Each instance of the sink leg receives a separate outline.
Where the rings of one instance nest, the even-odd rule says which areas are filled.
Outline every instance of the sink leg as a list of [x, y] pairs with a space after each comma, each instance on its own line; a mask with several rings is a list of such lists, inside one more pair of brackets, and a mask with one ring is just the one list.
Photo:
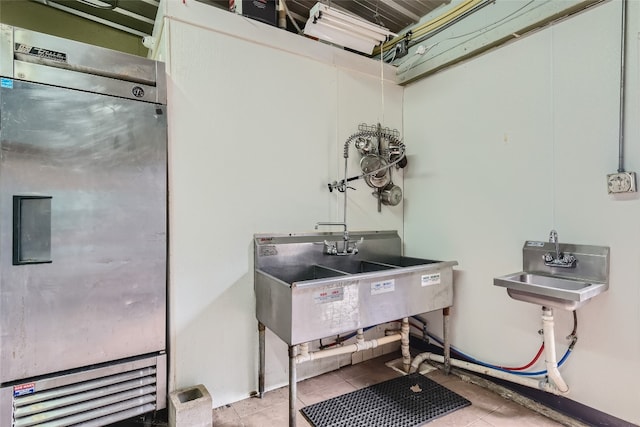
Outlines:
[[297, 389], [296, 366], [295, 359], [297, 350], [296, 346], [289, 346], [289, 427], [296, 427], [296, 411]]
[[449, 374], [451, 369], [450, 360], [450, 307], [444, 307], [443, 310], [443, 334], [444, 342], [443, 346], [444, 358], [444, 365], [445, 373]]
[[265, 325], [260, 322], [258, 323], [259, 339], [259, 367], [258, 390], [258, 394], [259, 398], [263, 398], [265, 390]]

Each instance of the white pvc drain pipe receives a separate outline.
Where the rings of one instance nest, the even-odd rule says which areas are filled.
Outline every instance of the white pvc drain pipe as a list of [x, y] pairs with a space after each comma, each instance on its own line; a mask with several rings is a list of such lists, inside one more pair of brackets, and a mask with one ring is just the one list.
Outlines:
[[[457, 359], [450, 359], [450, 364], [454, 366], [474, 372], [501, 379], [528, 387], [535, 388], [557, 395], [568, 394], [569, 388], [559, 372], [556, 355], [553, 313], [552, 309], [543, 306], [543, 312], [542, 317], [545, 352], [545, 362], [547, 371], [548, 379], [541, 380], [514, 374]], [[416, 372], [422, 363], [429, 360], [444, 364], [446, 357], [428, 352], [416, 356], [412, 361], [409, 373]]]

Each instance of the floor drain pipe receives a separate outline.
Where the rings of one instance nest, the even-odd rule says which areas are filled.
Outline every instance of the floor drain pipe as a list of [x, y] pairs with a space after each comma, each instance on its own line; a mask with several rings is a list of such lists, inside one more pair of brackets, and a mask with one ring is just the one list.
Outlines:
[[542, 313], [543, 332], [545, 351], [545, 361], [547, 370], [547, 374], [549, 378], [560, 392], [564, 394], [569, 392], [569, 388], [559, 372], [556, 355], [555, 342], [554, 325], [553, 310], [550, 308], [542, 307]]
[[[555, 385], [543, 380], [527, 377], [519, 376], [457, 359], [451, 358], [450, 361], [451, 366], [460, 368], [481, 374], [501, 379], [528, 387], [539, 389], [557, 395], [563, 394]], [[430, 360], [444, 365], [444, 356], [427, 352], [417, 355], [411, 364], [410, 373], [416, 372], [422, 363], [428, 360]]]

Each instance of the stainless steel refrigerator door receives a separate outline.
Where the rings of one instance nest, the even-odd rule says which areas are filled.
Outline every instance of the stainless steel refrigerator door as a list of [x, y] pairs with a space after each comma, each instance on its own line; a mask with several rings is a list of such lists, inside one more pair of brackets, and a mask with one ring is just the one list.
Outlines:
[[[8, 382], [158, 351], [165, 350], [166, 288], [166, 142], [166, 107], [159, 105], [14, 80], [6, 80], [0, 89], [0, 383]], [[15, 265], [15, 240], [34, 252], [22, 254], [26, 263]], [[17, 219], [14, 214], [16, 196], [30, 196]], [[21, 214], [24, 222], [22, 231], [14, 229]], [[14, 233], [24, 233], [16, 239]]]

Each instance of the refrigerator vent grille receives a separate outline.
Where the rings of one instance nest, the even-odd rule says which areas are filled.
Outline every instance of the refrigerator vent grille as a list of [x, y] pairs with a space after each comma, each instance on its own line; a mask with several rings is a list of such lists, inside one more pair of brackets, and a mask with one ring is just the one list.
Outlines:
[[13, 427], [37, 426], [42, 427], [62, 427], [80, 425], [87, 427], [93, 426], [97, 427], [143, 414], [156, 409], [156, 367], [149, 367], [67, 385], [23, 396], [15, 397], [13, 406], [14, 420]]

